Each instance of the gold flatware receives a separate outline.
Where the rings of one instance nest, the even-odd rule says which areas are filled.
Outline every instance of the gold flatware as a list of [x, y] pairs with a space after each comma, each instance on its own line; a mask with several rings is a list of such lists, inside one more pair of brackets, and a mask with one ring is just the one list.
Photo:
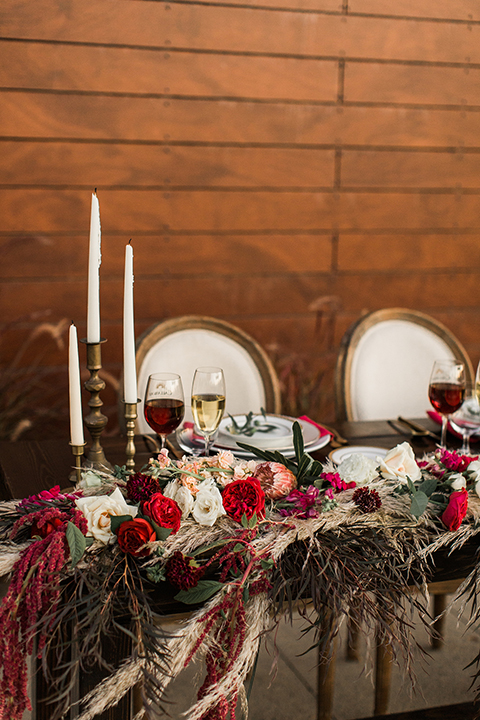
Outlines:
[[439, 440], [439, 436], [431, 431], [426, 429], [421, 425], [405, 418], [400, 415], [397, 419], [398, 422], [406, 426], [412, 430], [412, 435], [419, 437], [430, 437], [434, 439], [438, 442]]

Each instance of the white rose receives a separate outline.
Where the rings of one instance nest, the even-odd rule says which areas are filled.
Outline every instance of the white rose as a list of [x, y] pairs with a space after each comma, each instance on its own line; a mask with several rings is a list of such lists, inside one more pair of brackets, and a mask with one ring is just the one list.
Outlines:
[[406, 441], [392, 448], [380, 462], [380, 472], [384, 478], [394, 480], [399, 480], [406, 484], [407, 475], [412, 482], [421, 479], [421, 471], [416, 462], [412, 447]]
[[480, 480], [480, 460], [474, 460], [468, 465], [467, 472], [471, 475], [471, 479], [475, 482]]
[[199, 486], [199, 490], [195, 498], [195, 503], [192, 512], [193, 517], [201, 525], [208, 526], [212, 526], [218, 518], [226, 513], [223, 507], [222, 497], [218, 488], [213, 484], [209, 482], [202, 482]]
[[342, 461], [338, 467], [337, 471], [344, 482], [354, 482], [359, 486], [367, 484], [378, 476], [378, 462], [364, 455], [355, 453], [349, 456]]
[[188, 488], [179, 483], [176, 479], [167, 484], [164, 490], [164, 495], [174, 500], [179, 506], [182, 512], [182, 518], [184, 519], [188, 517], [193, 508], [194, 500], [192, 495]]
[[84, 488], [99, 486], [102, 484], [102, 479], [100, 475], [91, 470], [87, 470], [89, 471], [82, 473], [82, 478], [79, 483], [79, 487]]
[[114, 536], [111, 530], [111, 524], [110, 517], [114, 515], [117, 516], [127, 515], [136, 516], [138, 508], [127, 504], [119, 488], [116, 488], [111, 495], [103, 495], [80, 498], [76, 500], [76, 505], [82, 512], [88, 523], [88, 530], [87, 535], [92, 537], [106, 544], [113, 540]]
[[466, 487], [466, 480], [464, 476], [460, 473], [452, 473], [448, 479], [450, 483], [453, 490], [457, 491], [462, 489]]

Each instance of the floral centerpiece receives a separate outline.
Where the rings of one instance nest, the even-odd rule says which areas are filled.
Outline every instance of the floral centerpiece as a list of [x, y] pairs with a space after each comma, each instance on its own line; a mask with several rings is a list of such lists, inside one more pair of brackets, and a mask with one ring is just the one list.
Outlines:
[[[441, 547], [459, 547], [480, 530], [480, 460], [439, 449], [417, 462], [410, 446], [404, 442], [376, 461], [358, 455], [345, 459], [337, 469], [330, 461], [323, 465], [305, 453], [300, 427], [294, 424], [295, 459], [285, 459], [280, 453], [255, 450], [257, 460], [241, 461], [228, 451], [212, 457], [172, 460], [164, 450], [139, 472], [129, 475], [123, 467], [110, 474], [84, 473], [80, 484], [69, 492], [56, 487], [22, 500], [2, 503], [0, 525], [0, 575], [10, 574], [10, 586], [0, 608], [0, 720], [19, 720], [30, 704], [26, 689], [28, 656], [34, 651], [41, 660], [54, 694], [52, 720], [63, 717], [69, 708], [72, 677], [95, 664], [108, 669], [108, 676], [82, 700], [80, 720], [89, 720], [113, 705], [135, 685], [142, 687], [143, 707], [135, 719], [157, 717], [170, 681], [198, 656], [205, 660], [205, 676], [188, 716], [192, 720], [223, 720], [235, 717], [235, 706], [247, 703], [243, 683], [254, 662], [262, 635], [277, 622], [281, 612], [308, 598], [315, 609], [309, 618], [314, 643], [326, 651], [344, 613], [358, 626], [381, 626], [388, 641], [398, 646], [411, 669], [410, 623], [402, 599], [418, 605], [418, 596], [408, 594], [408, 584], [425, 585], [429, 578], [428, 558]], [[167, 598], [193, 612], [174, 636], [167, 635], [158, 621]], [[114, 633], [129, 639], [130, 651], [113, 666], [104, 656], [104, 641]], [[62, 672], [51, 673], [51, 656]], [[464, 588], [473, 588], [476, 576], [471, 575]], [[72, 637], [76, 644], [76, 653], [70, 653]]]

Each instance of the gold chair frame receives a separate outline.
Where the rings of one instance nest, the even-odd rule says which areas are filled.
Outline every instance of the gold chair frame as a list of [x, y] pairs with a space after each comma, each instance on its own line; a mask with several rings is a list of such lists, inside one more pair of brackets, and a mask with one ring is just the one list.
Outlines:
[[361, 338], [367, 330], [378, 323], [393, 320], [402, 320], [420, 325], [436, 335], [445, 342], [456, 359], [465, 364], [466, 380], [468, 385], [473, 382], [474, 373], [471, 361], [464, 347], [450, 330], [444, 325], [430, 316], [419, 311], [402, 308], [388, 308], [371, 312], [358, 319], [347, 331], [342, 339], [335, 372], [335, 398], [337, 421], [348, 421], [353, 420], [352, 400], [350, 388], [351, 382], [351, 373], [353, 358]]
[[196, 329], [208, 330], [224, 336], [235, 342], [245, 349], [251, 357], [258, 369], [262, 380], [265, 392], [265, 411], [272, 413], [279, 414], [281, 410], [281, 394], [279, 380], [272, 362], [262, 347], [255, 339], [239, 328], [226, 321], [215, 318], [204, 316], [189, 315], [158, 322], [149, 328], [138, 338], [136, 353], [137, 375], [148, 351], [164, 337], [183, 330]]

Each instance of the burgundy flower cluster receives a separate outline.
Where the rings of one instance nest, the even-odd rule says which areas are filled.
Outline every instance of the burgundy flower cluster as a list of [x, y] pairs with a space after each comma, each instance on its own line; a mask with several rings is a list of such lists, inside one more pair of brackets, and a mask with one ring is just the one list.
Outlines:
[[361, 511], [365, 513], [372, 513], [379, 509], [382, 505], [380, 497], [377, 491], [375, 489], [370, 490], [366, 487], [362, 487], [355, 490], [352, 498], [354, 502]]
[[182, 590], [186, 591], [193, 587], [195, 587], [206, 570], [202, 567], [198, 566], [193, 557], [183, 555], [180, 551], [175, 551], [166, 563], [166, 577], [169, 582]]
[[[72, 522], [86, 535], [87, 523], [82, 513], [74, 508], [66, 513], [58, 508], [47, 507], [24, 515], [14, 524], [9, 539], [14, 539], [22, 527], [30, 526], [30, 536], [40, 538], [29, 544], [13, 567], [12, 576], [8, 591], [0, 608], [0, 667], [2, 674], [0, 685], [0, 717], [12, 720], [20, 720], [25, 709], [31, 708], [27, 693], [27, 658], [33, 649], [33, 642], [36, 632], [38, 639], [37, 651], [40, 655], [46, 641], [60, 598], [60, 585], [61, 573], [69, 557], [69, 547], [66, 537], [67, 522]], [[35, 496], [31, 496], [30, 505], [39, 507]]]

